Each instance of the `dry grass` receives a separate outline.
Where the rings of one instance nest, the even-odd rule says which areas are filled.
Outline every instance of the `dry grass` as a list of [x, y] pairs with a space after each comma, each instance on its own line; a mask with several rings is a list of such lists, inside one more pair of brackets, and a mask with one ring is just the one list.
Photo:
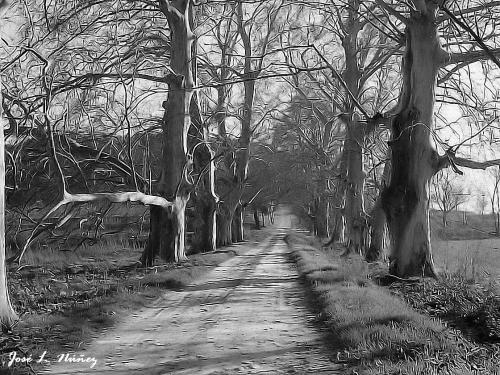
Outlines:
[[330, 341], [337, 351], [338, 361], [346, 364], [346, 373], [373, 374], [499, 374], [500, 361], [498, 356], [491, 355], [491, 351], [480, 349], [462, 337], [459, 332], [448, 328], [439, 321], [414, 310], [404, 301], [370, 280], [370, 269], [359, 257], [341, 258], [335, 251], [326, 252], [314, 246], [314, 241], [305, 237], [295, 236], [286, 238], [294, 252], [299, 269], [317, 297], [324, 321], [331, 329]]
[[442, 271], [448, 274], [459, 274], [468, 279], [473, 280], [480, 281], [488, 283], [495, 280], [500, 281], [500, 239], [494, 238], [495, 239], [447, 241], [434, 240], [432, 244], [435, 263]]

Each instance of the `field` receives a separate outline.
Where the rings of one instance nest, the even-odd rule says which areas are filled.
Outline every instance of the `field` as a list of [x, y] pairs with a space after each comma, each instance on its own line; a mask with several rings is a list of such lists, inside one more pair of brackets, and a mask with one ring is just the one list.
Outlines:
[[485, 281], [495, 280], [500, 283], [500, 239], [494, 238], [495, 239], [472, 240], [453, 240], [449, 241], [443, 240], [434, 240], [432, 243], [435, 263], [439, 270], [449, 273], [459, 273], [470, 279]]
[[431, 214], [432, 236], [432, 244], [435, 263], [439, 270], [449, 274], [459, 274], [470, 280], [474, 280], [488, 283], [494, 280], [500, 283], [500, 238], [493, 235], [494, 224], [491, 215], [477, 215], [468, 213], [467, 218], [467, 224], [462, 224], [462, 212], [454, 212], [450, 214], [447, 227], [443, 227], [441, 219], [441, 213], [435, 211]]

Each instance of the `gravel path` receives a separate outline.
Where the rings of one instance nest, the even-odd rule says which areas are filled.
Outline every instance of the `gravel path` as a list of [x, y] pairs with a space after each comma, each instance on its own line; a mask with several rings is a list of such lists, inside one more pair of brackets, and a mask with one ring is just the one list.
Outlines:
[[299, 282], [296, 269], [288, 259], [288, 248], [282, 239], [285, 232], [279, 230], [259, 245], [239, 245], [248, 247], [248, 251], [227, 261], [181, 292], [168, 291], [160, 300], [141, 310], [97, 339], [84, 352], [74, 353], [77, 358], [96, 357], [97, 363], [93, 369], [88, 363], [58, 363], [45, 371], [50, 374], [264, 374], [337, 374], [337, 365], [331, 362], [322, 342], [322, 335], [312, 323], [313, 319], [304, 302], [305, 293]]

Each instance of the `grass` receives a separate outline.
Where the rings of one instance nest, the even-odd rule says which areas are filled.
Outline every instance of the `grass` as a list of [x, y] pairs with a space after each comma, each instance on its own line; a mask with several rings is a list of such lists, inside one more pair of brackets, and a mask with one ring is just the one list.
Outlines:
[[446, 227], [443, 226], [442, 219], [442, 215], [440, 211], [431, 210], [430, 215], [430, 219], [432, 231], [432, 237], [441, 239], [442, 240], [460, 240], [483, 239], [492, 238], [494, 229], [494, 218], [489, 214], [483, 215], [467, 212], [467, 224], [463, 224], [463, 212], [453, 211], [448, 214], [447, 225]]
[[476, 240], [447, 241], [437, 240], [432, 240], [432, 246], [434, 258], [437, 267], [443, 272], [449, 274], [459, 274], [469, 279], [488, 283], [495, 280], [500, 281], [500, 238]]
[[489, 347], [479, 346], [465, 338], [460, 332], [447, 326], [441, 321], [417, 311], [401, 298], [385, 288], [376, 284], [371, 278], [373, 271], [360, 257], [341, 258], [337, 252], [322, 250], [317, 242], [310, 237], [289, 234], [287, 241], [292, 250], [300, 272], [317, 299], [324, 323], [330, 328], [331, 334], [328, 340], [337, 352], [338, 361], [345, 364], [345, 373], [362, 374], [500, 374], [500, 355]]
[[443, 275], [437, 280], [425, 279], [417, 283], [408, 284], [404, 283], [394, 283], [390, 288], [415, 308], [431, 316], [438, 317], [450, 325], [459, 329], [470, 339], [480, 344], [492, 343], [500, 348], [500, 297], [491, 286], [483, 286], [457, 275]]

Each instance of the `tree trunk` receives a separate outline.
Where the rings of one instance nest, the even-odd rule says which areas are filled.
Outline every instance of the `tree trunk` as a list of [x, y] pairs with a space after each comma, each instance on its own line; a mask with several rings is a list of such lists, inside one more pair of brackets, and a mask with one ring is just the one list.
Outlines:
[[195, 93], [191, 105], [191, 112], [192, 124], [189, 131], [189, 148], [193, 156], [193, 178], [196, 182], [195, 193], [193, 197], [193, 201], [195, 209], [195, 217], [193, 221], [194, 234], [192, 240], [191, 247], [191, 251], [195, 253], [216, 251], [216, 209], [218, 198], [215, 193], [215, 178], [214, 153], [211, 148], [209, 143], [207, 126], [203, 122], [199, 105], [198, 97]]
[[217, 224], [217, 246], [227, 246], [232, 244], [232, 220], [233, 222], [232, 215], [227, 211], [219, 211], [216, 216]]
[[446, 227], [447, 225], [447, 211], [443, 210], [442, 213], [442, 221], [443, 227]]
[[419, 276], [436, 276], [431, 250], [429, 216], [429, 182], [438, 169], [438, 155], [431, 143], [430, 132], [433, 127], [433, 118], [436, 82], [438, 69], [445, 57], [438, 38], [436, 23], [436, 4], [430, 0], [418, 3], [419, 12], [412, 12], [406, 31], [406, 51], [403, 68], [403, 85], [400, 95], [399, 110], [392, 124], [393, 129], [391, 142], [392, 156], [392, 165], [391, 184], [383, 191], [382, 202], [388, 220], [392, 249], [390, 257], [391, 263], [390, 272], [398, 277]]
[[[4, 126], [2, 109], [0, 105], [0, 325], [3, 332], [9, 331], [17, 317], [14, 311], [10, 301], [7, 285], [7, 277], [5, 245], [5, 149]], [[0, 91], [0, 103], [2, 103], [2, 97]]]
[[330, 238], [329, 218], [330, 212], [329, 214], [330, 206], [327, 198], [323, 196], [324, 197], [318, 197], [315, 202], [315, 233], [318, 237], [325, 238]]
[[161, 232], [162, 228], [164, 228], [163, 221], [163, 217], [166, 213], [162, 208], [155, 206], [150, 206], [150, 228], [149, 232], [148, 241], [145, 248], [143, 252], [140, 260], [143, 265], [147, 267], [151, 267], [154, 263], [154, 261], [159, 252], [160, 247], [161, 247], [160, 243], [162, 239]]
[[369, 262], [373, 262], [379, 260], [384, 257], [385, 251], [388, 246], [388, 240], [387, 223], [384, 211], [382, 205], [381, 197], [379, 197], [376, 202], [373, 208], [371, 215], [371, 237], [370, 246], [367, 251], [365, 255], [365, 259]]
[[388, 230], [386, 217], [383, 209], [381, 192], [383, 187], [387, 186], [390, 182], [391, 167], [390, 156], [390, 149], [387, 155], [388, 159], [385, 163], [382, 175], [380, 192], [378, 197], [372, 210], [370, 226], [371, 234], [370, 245], [365, 255], [365, 259], [369, 262], [373, 262], [382, 258], [386, 258], [389, 245]]
[[363, 152], [362, 148], [364, 141], [364, 127], [352, 118], [347, 127], [347, 132], [346, 139], [344, 143], [344, 150], [347, 154], [347, 167], [345, 201], [344, 213], [346, 226], [346, 243], [348, 252], [356, 252], [364, 255], [366, 248], [368, 224], [364, 208], [364, 188], [365, 174], [363, 170]]
[[259, 230], [261, 229], [258, 210], [259, 209], [255, 208], [253, 210], [253, 215], [255, 226], [256, 229]]
[[331, 237], [327, 245], [331, 245], [336, 241], [342, 243], [346, 242], [345, 236], [346, 230], [344, 214], [345, 198], [347, 167], [347, 153], [343, 152], [339, 162], [339, 172], [337, 176], [337, 180], [335, 184], [335, 191], [333, 201], [333, 225], [331, 231]]
[[[162, 123], [163, 136], [162, 163], [162, 174], [158, 193], [175, 204], [172, 209], [160, 215], [151, 215], [155, 220], [159, 220], [162, 225], [152, 225], [150, 237], [154, 244], [148, 244], [142, 258], [149, 261], [152, 254], [157, 253], [166, 261], [179, 262], [186, 259], [185, 250], [185, 211], [192, 187], [187, 177], [191, 171], [192, 166], [187, 154], [188, 132], [191, 124], [190, 109], [194, 83], [192, 67], [194, 35], [191, 30], [191, 10], [190, 1], [180, 0], [172, 1], [160, 0], [160, 8], [166, 17], [169, 25], [171, 44], [170, 66], [173, 72], [169, 80], [169, 91], [167, 101], [163, 103], [165, 111]], [[158, 251], [151, 248], [155, 245], [161, 246]]]
[[345, 228], [344, 217], [341, 209], [335, 207], [332, 222], [333, 224], [331, 228], [331, 232], [330, 239], [327, 245], [330, 245], [337, 241], [341, 243], [345, 243]]
[[243, 228], [244, 222], [244, 210], [241, 204], [238, 204], [234, 213], [233, 219], [232, 230], [233, 230], [232, 235], [232, 239], [233, 243], [243, 242], [244, 240], [244, 226]]
[[174, 201], [174, 205], [172, 211], [165, 216], [165, 241], [161, 247], [159, 254], [161, 258], [168, 262], [181, 262], [187, 259], [185, 251], [185, 211], [190, 195], [178, 194]]
[[193, 200], [195, 209], [195, 217], [193, 223], [193, 230], [194, 232], [191, 245], [191, 253], [211, 252], [216, 250], [216, 205], [211, 196], [197, 192], [196, 196]]
[[[352, 252], [364, 254], [366, 250], [368, 238], [368, 227], [367, 218], [364, 207], [364, 192], [365, 174], [363, 170], [363, 152], [364, 138], [367, 134], [366, 125], [359, 124], [355, 110], [355, 106], [350, 99], [346, 104], [347, 119], [346, 124], [346, 138], [344, 142], [345, 166], [346, 170], [345, 179], [345, 196], [343, 213], [345, 222], [345, 242], [347, 246], [347, 253]], [[362, 72], [360, 68], [358, 37], [364, 25], [360, 21], [359, 10], [361, 2], [357, 0], [349, 0], [348, 18], [345, 26], [347, 33], [342, 40], [345, 56], [345, 69], [343, 77], [350, 92], [355, 98], [360, 98]]]
[[[217, 212], [217, 246], [225, 246], [233, 244], [234, 220], [236, 210], [239, 205], [240, 197], [240, 191], [237, 189], [230, 189], [234, 186], [232, 183], [225, 186], [225, 195], [222, 195], [220, 204], [219, 204]], [[225, 157], [227, 158], [226, 162], [229, 163], [232, 159], [229, 154]]]

